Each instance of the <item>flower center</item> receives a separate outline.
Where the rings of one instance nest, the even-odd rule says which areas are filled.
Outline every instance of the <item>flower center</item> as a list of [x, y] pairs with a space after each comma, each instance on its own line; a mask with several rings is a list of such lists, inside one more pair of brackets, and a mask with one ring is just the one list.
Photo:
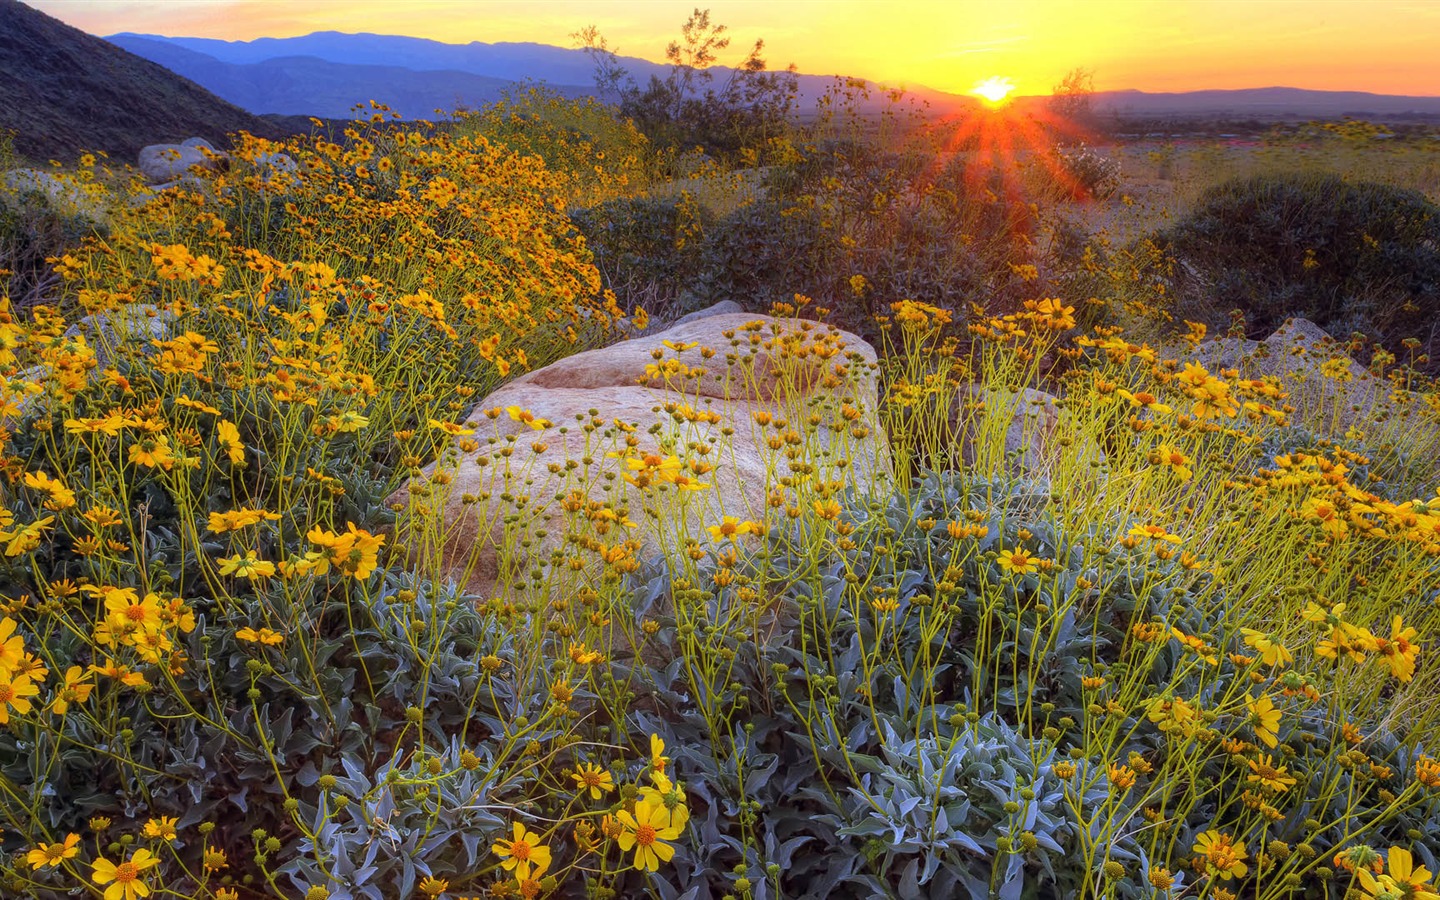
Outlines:
[[10, 702], [15, 697], [15, 692], [12, 686], [0, 684], [0, 705]]
[[131, 605], [126, 608], [125, 613], [126, 617], [133, 621], [141, 621], [145, 618], [146, 612], [143, 606]]
[[117, 883], [124, 884], [135, 881], [139, 875], [139, 870], [133, 862], [128, 861], [116, 866], [115, 879]]
[[654, 843], [656, 839], [656, 830], [651, 826], [647, 824], [639, 826], [636, 832], [636, 840], [639, 845], [648, 847]]
[[511, 852], [511, 856], [515, 859], [523, 862], [528, 861], [530, 857], [531, 849], [528, 843], [524, 841], [516, 841], [512, 843]]

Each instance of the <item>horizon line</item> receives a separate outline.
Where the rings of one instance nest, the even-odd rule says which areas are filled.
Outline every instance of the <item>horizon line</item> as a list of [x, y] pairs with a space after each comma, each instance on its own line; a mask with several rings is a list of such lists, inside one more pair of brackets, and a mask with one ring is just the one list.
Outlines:
[[[148, 32], [121, 31], [106, 35], [94, 35], [108, 41], [114, 37], [160, 38], [171, 40], [193, 40], [232, 44], [251, 44], [261, 40], [283, 41], [330, 34], [351, 37], [400, 38], [444, 45], [448, 47], [527, 45], [574, 51], [584, 49], [539, 41], [479, 41], [452, 42], [412, 35], [366, 31], [353, 32], [334, 29], [321, 29], [303, 34], [280, 37], [267, 35], [246, 39], [211, 38], [192, 35], [171, 35]], [[1209, 92], [1235, 93], [1244, 91], [1289, 90], [1321, 94], [1359, 94], [1382, 98], [1440, 99], [1440, 93], [1409, 93], [1397, 94], [1358, 89], [1307, 88], [1293, 85], [1270, 84], [1236, 88], [1216, 88], [1204, 87], [1181, 90], [1157, 91], [1131, 87], [1096, 89], [1093, 94], [1139, 93], [1157, 96], [1168, 96]], [[881, 81], [868, 77], [833, 73], [797, 72], [797, 75], [825, 78], [860, 78], [877, 86], [909, 90], [917, 88], [959, 98], [974, 98], [971, 92], [954, 92], [917, 82], [913, 83]], [[671, 64], [639, 56], [628, 56], [617, 51], [612, 51], [617, 57], [641, 60], [655, 65], [666, 66]], [[1014, 100], [1045, 98], [1049, 94], [1016, 94]], [[426, 70], [396, 65], [411, 71], [464, 71], [460, 70]], [[734, 67], [718, 65], [706, 68], [730, 69]], [[227, 63], [234, 65], [252, 65], [258, 63]], [[768, 71], [787, 71], [782, 68]], [[343, 65], [360, 63], [336, 63]]]

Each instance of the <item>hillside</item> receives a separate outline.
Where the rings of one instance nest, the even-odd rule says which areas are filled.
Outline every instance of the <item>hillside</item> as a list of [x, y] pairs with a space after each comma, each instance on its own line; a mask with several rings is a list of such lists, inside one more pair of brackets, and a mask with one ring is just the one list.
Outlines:
[[128, 160], [144, 145], [201, 136], [219, 145], [228, 133], [244, 130], [268, 136], [279, 136], [277, 126], [219, 98], [198, 85], [162, 67], [13, 0], [0, 1], [0, 130], [13, 131], [15, 150], [32, 159], [71, 158], [83, 150], [100, 150]]

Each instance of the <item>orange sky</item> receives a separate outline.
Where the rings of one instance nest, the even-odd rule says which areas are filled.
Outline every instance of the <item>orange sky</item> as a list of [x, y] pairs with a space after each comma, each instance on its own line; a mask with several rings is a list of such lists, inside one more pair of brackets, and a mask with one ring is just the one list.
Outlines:
[[[1020, 93], [1046, 93], [1069, 70], [1082, 66], [1093, 70], [1096, 88], [1164, 91], [1282, 85], [1318, 89], [1440, 95], [1440, 1], [1424, 0], [951, 0], [711, 0], [712, 20], [729, 25], [739, 47], [763, 36], [772, 66], [794, 62], [803, 73], [859, 75], [894, 84], [918, 84], [961, 93], [989, 76], [1011, 77]], [[25, 0], [31, 5], [96, 35], [124, 31], [233, 39], [297, 35], [319, 30], [404, 34], [446, 41], [532, 41], [570, 46], [569, 34], [594, 23], [623, 54], [658, 59], [698, 0], [516, 0], [101, 0]]]

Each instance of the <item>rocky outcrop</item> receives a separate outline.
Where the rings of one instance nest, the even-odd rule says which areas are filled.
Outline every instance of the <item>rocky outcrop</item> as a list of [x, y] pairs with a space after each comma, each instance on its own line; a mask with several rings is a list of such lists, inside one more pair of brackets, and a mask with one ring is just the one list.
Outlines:
[[828, 517], [845, 494], [888, 488], [891, 477], [890, 452], [878, 419], [875, 351], [858, 337], [811, 322], [723, 313], [676, 325], [667, 330], [576, 355], [522, 376], [481, 401], [469, 417], [475, 434], [460, 434], [450, 451], [389, 500], [398, 514], [397, 541], [420, 561], [439, 559], [444, 574], [484, 597], [517, 597], [569, 590], [636, 568], [645, 558], [686, 553], [729, 519], [757, 523], [783, 521], [800, 507]]
[[1350, 357], [1347, 348], [1310, 320], [1293, 317], [1262, 342], [1227, 336], [1202, 343], [1191, 353], [1181, 355], [1215, 371], [1234, 370], [1241, 378], [1278, 378], [1289, 395], [1288, 403], [1297, 410], [1302, 420], [1328, 424], [1324, 430], [1342, 433], [1353, 426], [1365, 430], [1369, 425], [1420, 410], [1406, 408], [1403, 395], [1394, 395], [1392, 381], [1374, 373]]
[[80, 183], [35, 168], [17, 168], [6, 171], [3, 178], [4, 194], [23, 200], [27, 194], [40, 194], [52, 208], [64, 213], [82, 217], [94, 223], [102, 223], [108, 218], [101, 192], [93, 192]]
[[1245, 379], [1271, 378], [1285, 394], [1283, 404], [1292, 423], [1329, 439], [1358, 440], [1368, 453], [1383, 458], [1422, 479], [1440, 475], [1440, 460], [1433, 459], [1429, 440], [1416, 440], [1419, 434], [1433, 434], [1440, 426], [1440, 411], [1427, 404], [1421, 394], [1408, 388], [1401, 369], [1373, 370], [1352, 359], [1347, 348], [1309, 320], [1293, 318], [1262, 342], [1228, 337], [1202, 343], [1191, 353], [1179, 353], [1218, 373], [1233, 374]]
[[194, 167], [211, 170], [219, 170], [227, 164], [228, 158], [202, 138], [190, 138], [179, 144], [159, 144], [146, 146], [139, 151], [137, 168], [152, 185], [168, 185], [180, 181], [191, 172]]

